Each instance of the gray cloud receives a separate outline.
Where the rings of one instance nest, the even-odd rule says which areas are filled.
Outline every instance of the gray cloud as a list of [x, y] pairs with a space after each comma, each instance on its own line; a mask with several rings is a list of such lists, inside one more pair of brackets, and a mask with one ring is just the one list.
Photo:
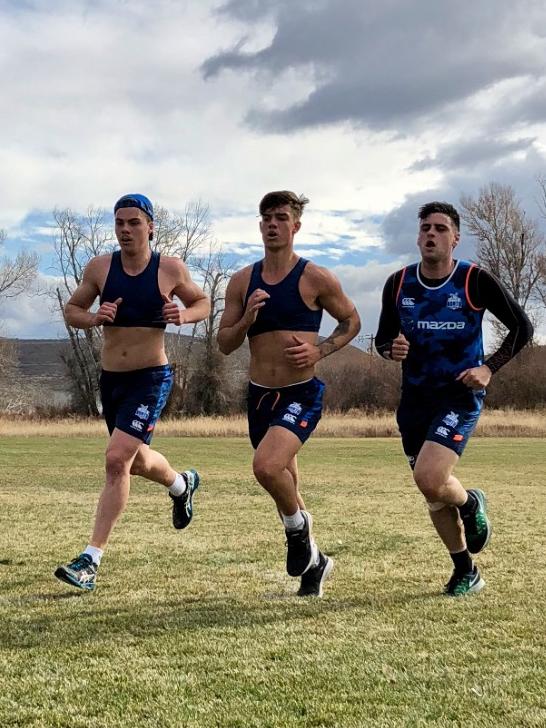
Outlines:
[[209, 58], [202, 66], [204, 76], [209, 78], [228, 68], [277, 75], [292, 69], [305, 70], [314, 87], [308, 97], [285, 108], [268, 109], [258, 102], [246, 118], [254, 126], [268, 130], [283, 131], [324, 124], [349, 121], [376, 129], [399, 128], [399, 124], [425, 120], [478, 93], [508, 79], [543, 76], [546, 51], [546, 10], [541, 0], [523, 0], [517, 4], [504, 0], [484, 0], [461, 9], [457, 4], [423, 0], [417, 13], [414, 5], [403, 0], [391, 0], [381, 4], [356, 0], [325, 0], [321, 2], [296, 4], [278, 0], [275, 4], [249, 0], [232, 0], [221, 8], [220, 13], [251, 24], [273, 13], [276, 31], [270, 45], [256, 53], [245, 52], [243, 45]]
[[[412, 259], [416, 256], [417, 214], [420, 206], [432, 200], [446, 200], [458, 208], [461, 195], [477, 196], [481, 187], [493, 181], [512, 186], [523, 207], [531, 218], [537, 219], [545, 226], [546, 220], [541, 220], [537, 201], [539, 194], [536, 178], [545, 171], [546, 158], [532, 147], [524, 159], [517, 161], [506, 159], [498, 163], [494, 169], [488, 168], [489, 175], [485, 177], [483, 168], [459, 170], [436, 187], [407, 196], [403, 203], [390, 211], [385, 217], [382, 224], [382, 231], [386, 251], [392, 254], [405, 255]], [[463, 225], [461, 240], [457, 249], [460, 257], [471, 258], [475, 257], [475, 242], [466, 235]]]
[[453, 144], [441, 146], [434, 157], [429, 156], [416, 161], [409, 167], [409, 171], [422, 171], [432, 168], [437, 168], [452, 171], [470, 166], [495, 163], [518, 152], [528, 151], [536, 141], [536, 137], [519, 139], [514, 141], [505, 141], [492, 139], [484, 135], [467, 140], [459, 141]]

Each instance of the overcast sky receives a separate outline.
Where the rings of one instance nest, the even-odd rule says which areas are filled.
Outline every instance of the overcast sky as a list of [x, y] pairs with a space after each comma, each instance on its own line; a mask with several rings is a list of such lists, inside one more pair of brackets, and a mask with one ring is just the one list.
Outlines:
[[[4, 252], [12, 256], [23, 246], [41, 253], [41, 283], [51, 279], [52, 209], [69, 207], [82, 213], [91, 205], [108, 208], [125, 192], [139, 191], [173, 212], [198, 199], [209, 204], [215, 236], [244, 263], [261, 256], [256, 214], [258, 201], [270, 189], [292, 189], [311, 198], [297, 241], [297, 250], [336, 271], [363, 316], [363, 332], [375, 331], [383, 282], [390, 273], [415, 257], [416, 210], [425, 201], [442, 198], [457, 204], [461, 193], [473, 195], [490, 181], [512, 184], [531, 217], [538, 217], [536, 176], [546, 172], [546, 6], [543, 0], [484, 0], [463, 5], [447, 0], [381, 0], [233, 0], [225, 3], [203, 0], [0, 0], [0, 68], [3, 82], [0, 227], [8, 233]], [[58, 336], [63, 332], [43, 297], [1, 303], [2, 333], [22, 338]], [[473, 243], [466, 237], [459, 248], [462, 256], [473, 257]]]

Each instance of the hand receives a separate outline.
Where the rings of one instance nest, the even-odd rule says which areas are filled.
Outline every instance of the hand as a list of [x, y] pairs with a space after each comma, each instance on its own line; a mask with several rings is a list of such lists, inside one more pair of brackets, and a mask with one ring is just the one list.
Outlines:
[[122, 297], [116, 299], [113, 303], [109, 302], [103, 302], [93, 317], [92, 326], [99, 326], [105, 323], [113, 323], [115, 319], [118, 307], [122, 302]]
[[162, 308], [162, 314], [164, 319], [167, 324], [173, 324], [176, 326], [180, 326], [185, 322], [184, 319], [183, 311], [167, 294], [162, 294], [164, 304]]
[[271, 297], [267, 292], [262, 289], [255, 289], [249, 297], [243, 317], [246, 324], [250, 327], [256, 320], [259, 311], [265, 304], [265, 302]]
[[398, 362], [402, 361], [406, 359], [409, 351], [409, 342], [401, 332], [393, 341], [391, 347], [391, 359]]
[[293, 345], [285, 348], [285, 355], [289, 363], [296, 368], [306, 368], [315, 365], [320, 358], [320, 352], [319, 347], [309, 342], [305, 342], [295, 335], [291, 335], [295, 345]]
[[492, 372], [486, 364], [480, 366], [467, 369], [463, 371], [456, 377], [456, 381], [460, 381], [469, 388], [475, 390], [479, 390], [488, 386], [492, 376]]

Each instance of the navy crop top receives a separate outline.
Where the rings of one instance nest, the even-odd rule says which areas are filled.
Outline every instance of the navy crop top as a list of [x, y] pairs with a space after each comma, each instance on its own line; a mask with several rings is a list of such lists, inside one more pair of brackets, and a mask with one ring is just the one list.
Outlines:
[[120, 296], [123, 300], [118, 306], [114, 323], [104, 323], [103, 326], [166, 328], [166, 323], [161, 312], [164, 304], [159, 288], [158, 277], [160, 254], [156, 252], [152, 252], [149, 263], [143, 271], [136, 276], [128, 275], [123, 268], [121, 258], [121, 251], [117, 251], [112, 254], [110, 267], [103, 290], [100, 297], [100, 303], [116, 301]]
[[322, 315], [322, 308], [315, 310], [309, 308], [303, 300], [299, 291], [299, 281], [308, 260], [301, 258], [283, 280], [276, 284], [269, 284], [264, 281], [261, 274], [263, 261], [256, 262], [253, 266], [251, 277], [244, 303], [245, 309], [248, 299], [253, 291], [259, 288], [267, 292], [270, 296], [258, 313], [256, 320], [249, 329], [247, 333], [249, 338], [260, 334], [279, 330], [294, 331], [306, 331], [319, 332]]

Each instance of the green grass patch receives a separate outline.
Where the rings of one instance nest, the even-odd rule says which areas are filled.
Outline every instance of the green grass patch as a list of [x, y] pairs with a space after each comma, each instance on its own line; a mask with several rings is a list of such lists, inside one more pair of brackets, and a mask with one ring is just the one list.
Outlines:
[[546, 444], [540, 440], [485, 439], [472, 441], [456, 473], [466, 486], [486, 489], [495, 533], [489, 548], [477, 559], [488, 586], [479, 596], [451, 600], [441, 594], [452, 564], [434, 532], [396, 440], [321, 439], [308, 442], [300, 457], [302, 488], [320, 546], [335, 559], [335, 568], [322, 601], [295, 598], [298, 583], [284, 573], [284, 535], [272, 502], [252, 478], [249, 445], [241, 439], [156, 439], [155, 444], [177, 467], [197, 466], [202, 476], [194, 521], [187, 531], [177, 532], [170, 526], [170, 502], [162, 488], [135, 478], [128, 510], [116, 529], [100, 570], [97, 591], [82, 595], [52, 578], [56, 565], [74, 557], [87, 542], [103, 472], [104, 438], [12, 438], [4, 439], [1, 452], [0, 597], [0, 726], [36, 727], [287, 728], [344, 728], [414, 726], [546, 726], [546, 529]]

